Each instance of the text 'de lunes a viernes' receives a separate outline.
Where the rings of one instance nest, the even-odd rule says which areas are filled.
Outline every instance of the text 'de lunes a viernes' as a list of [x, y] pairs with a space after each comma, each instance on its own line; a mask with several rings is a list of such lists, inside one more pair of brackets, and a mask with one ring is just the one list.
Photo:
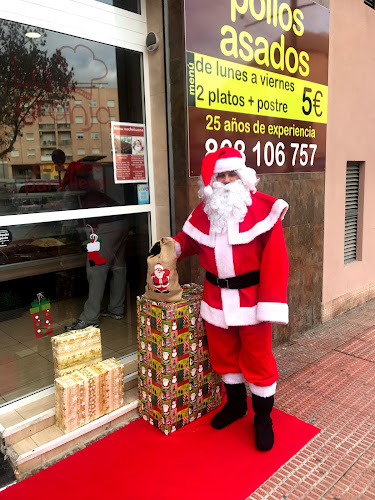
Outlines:
[[251, 68], [247, 66], [188, 51], [187, 76], [189, 106], [208, 109], [237, 112], [255, 115], [268, 116], [320, 123], [327, 123], [328, 86], [292, 77], [257, 68]]

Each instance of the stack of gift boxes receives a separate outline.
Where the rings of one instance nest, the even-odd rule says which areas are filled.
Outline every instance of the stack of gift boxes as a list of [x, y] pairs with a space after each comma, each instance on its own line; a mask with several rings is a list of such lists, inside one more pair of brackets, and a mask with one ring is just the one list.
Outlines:
[[174, 303], [156, 302], [141, 296], [137, 297], [139, 397], [140, 415], [167, 435], [221, 405], [220, 376], [212, 371], [209, 358], [207, 340], [202, 319], [200, 315], [200, 306], [203, 290], [201, 286], [192, 284], [183, 286], [182, 300]]
[[123, 364], [113, 358], [102, 361], [101, 335], [99, 328], [89, 327], [82, 330], [75, 330], [51, 338], [55, 370], [55, 377], [56, 425], [65, 432], [69, 432], [121, 407], [124, 400], [123, 371]]

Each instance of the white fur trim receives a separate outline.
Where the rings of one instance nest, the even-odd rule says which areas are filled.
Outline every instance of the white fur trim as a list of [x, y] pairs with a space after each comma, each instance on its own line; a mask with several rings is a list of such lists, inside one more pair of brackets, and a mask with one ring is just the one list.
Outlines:
[[275, 225], [279, 218], [282, 220], [289, 207], [288, 203], [283, 200], [279, 199], [274, 202], [274, 203], [268, 216], [264, 219], [253, 226], [250, 230], [239, 233], [239, 224], [232, 221], [228, 221], [228, 231], [229, 243], [232, 245], [248, 243], [252, 241], [258, 236], [267, 232]]
[[209, 306], [206, 302], [202, 301], [201, 304], [201, 309], [200, 311], [202, 318], [211, 324], [225, 329], [229, 328], [226, 323], [223, 311]]
[[185, 223], [182, 229], [187, 234], [191, 237], [196, 241], [211, 248], [215, 248], [215, 233], [210, 231], [209, 235], [203, 233], [198, 229], [190, 223], [191, 214]]
[[246, 168], [246, 166], [244, 158], [235, 157], [231, 157], [229, 158], [220, 158], [220, 159], [216, 161], [213, 174], [214, 173], [215, 174], [228, 171], [232, 171], [237, 170], [242, 168]]
[[234, 326], [253, 325], [260, 323], [257, 317], [257, 306], [247, 307], [240, 307], [240, 299], [239, 290], [225, 289], [221, 289], [221, 294], [224, 314], [226, 319], [226, 323], [230, 326]]
[[[239, 307], [239, 294], [237, 290], [222, 289], [222, 297], [226, 295], [223, 302], [224, 310], [220, 310], [212, 307], [202, 300], [201, 306], [201, 314], [202, 318], [211, 324], [226, 329], [230, 326], [236, 326], [253, 325], [261, 323], [257, 318], [257, 306], [249, 307]], [[235, 307], [231, 310], [232, 305], [235, 304]], [[229, 295], [232, 300], [229, 300]]]
[[179, 258], [181, 255], [182, 251], [180, 243], [175, 240], [175, 249], [177, 258]]
[[93, 243], [88, 243], [87, 246], [87, 250], [88, 252], [99, 251], [100, 249], [100, 242], [96, 241]]
[[233, 385], [238, 384], [245, 383], [246, 379], [244, 377], [242, 373], [228, 373], [222, 375], [222, 381], [227, 384], [229, 385]]
[[256, 384], [249, 383], [249, 386], [252, 393], [260, 397], [266, 398], [274, 395], [276, 391], [276, 387], [277, 383], [275, 381], [272, 385], [263, 387], [259, 386], [254, 385]]
[[269, 302], [258, 302], [257, 318], [259, 322], [270, 322], [282, 324], [288, 324], [289, 318], [289, 309], [287, 303]]
[[232, 248], [229, 244], [228, 239], [228, 233], [227, 232], [223, 233], [217, 233], [216, 236], [215, 249], [214, 247], [215, 260], [218, 272], [218, 278], [229, 278], [235, 276], [235, 272], [233, 258], [233, 253]]
[[[222, 288], [221, 294], [223, 313], [225, 320], [225, 324], [229, 326], [239, 326], [260, 323], [257, 319], [257, 307], [240, 307], [240, 297], [239, 290], [235, 289], [228, 289]], [[228, 240], [228, 233], [218, 233], [216, 236], [216, 242], [214, 250], [216, 264], [219, 278], [229, 278], [235, 276], [235, 271], [233, 257], [233, 249]], [[213, 317], [210, 311], [210, 317]], [[207, 321], [211, 322], [208, 318]]]
[[177, 241], [170, 237], [166, 237], [166, 238], [174, 241], [175, 246], [175, 250], [177, 258], [179, 258], [181, 255], [182, 251], [181, 246]]
[[213, 192], [212, 186], [208, 185], [204, 187], [204, 192], [206, 196], [211, 196]]

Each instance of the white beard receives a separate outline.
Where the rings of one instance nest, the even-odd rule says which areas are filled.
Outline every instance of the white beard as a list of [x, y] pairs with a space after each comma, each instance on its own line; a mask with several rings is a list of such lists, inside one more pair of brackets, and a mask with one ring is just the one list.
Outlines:
[[204, 212], [207, 214], [210, 221], [210, 229], [216, 233], [222, 233], [227, 231], [228, 219], [231, 219], [238, 223], [243, 221], [247, 212], [247, 209], [252, 203], [250, 192], [244, 185], [240, 179], [226, 184], [216, 181], [212, 183], [213, 192], [211, 196], [203, 196], [204, 202]]

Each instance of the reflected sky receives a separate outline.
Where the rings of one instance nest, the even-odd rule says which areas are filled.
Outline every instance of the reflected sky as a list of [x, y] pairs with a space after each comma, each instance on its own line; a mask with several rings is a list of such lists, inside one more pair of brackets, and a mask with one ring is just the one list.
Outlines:
[[[90, 86], [101, 83], [105, 84], [105, 88], [117, 88], [116, 54], [115, 47], [108, 45], [55, 32], [48, 30], [43, 30], [46, 35], [46, 43], [43, 47], [41, 44], [42, 39], [32, 39], [25, 37], [25, 43], [30, 43], [43, 50], [50, 56], [59, 49], [67, 62], [69, 71], [74, 67], [74, 80], [79, 84], [85, 84]], [[39, 27], [29, 27], [29, 31], [41, 32]], [[15, 25], [27, 27], [16, 22]]]

